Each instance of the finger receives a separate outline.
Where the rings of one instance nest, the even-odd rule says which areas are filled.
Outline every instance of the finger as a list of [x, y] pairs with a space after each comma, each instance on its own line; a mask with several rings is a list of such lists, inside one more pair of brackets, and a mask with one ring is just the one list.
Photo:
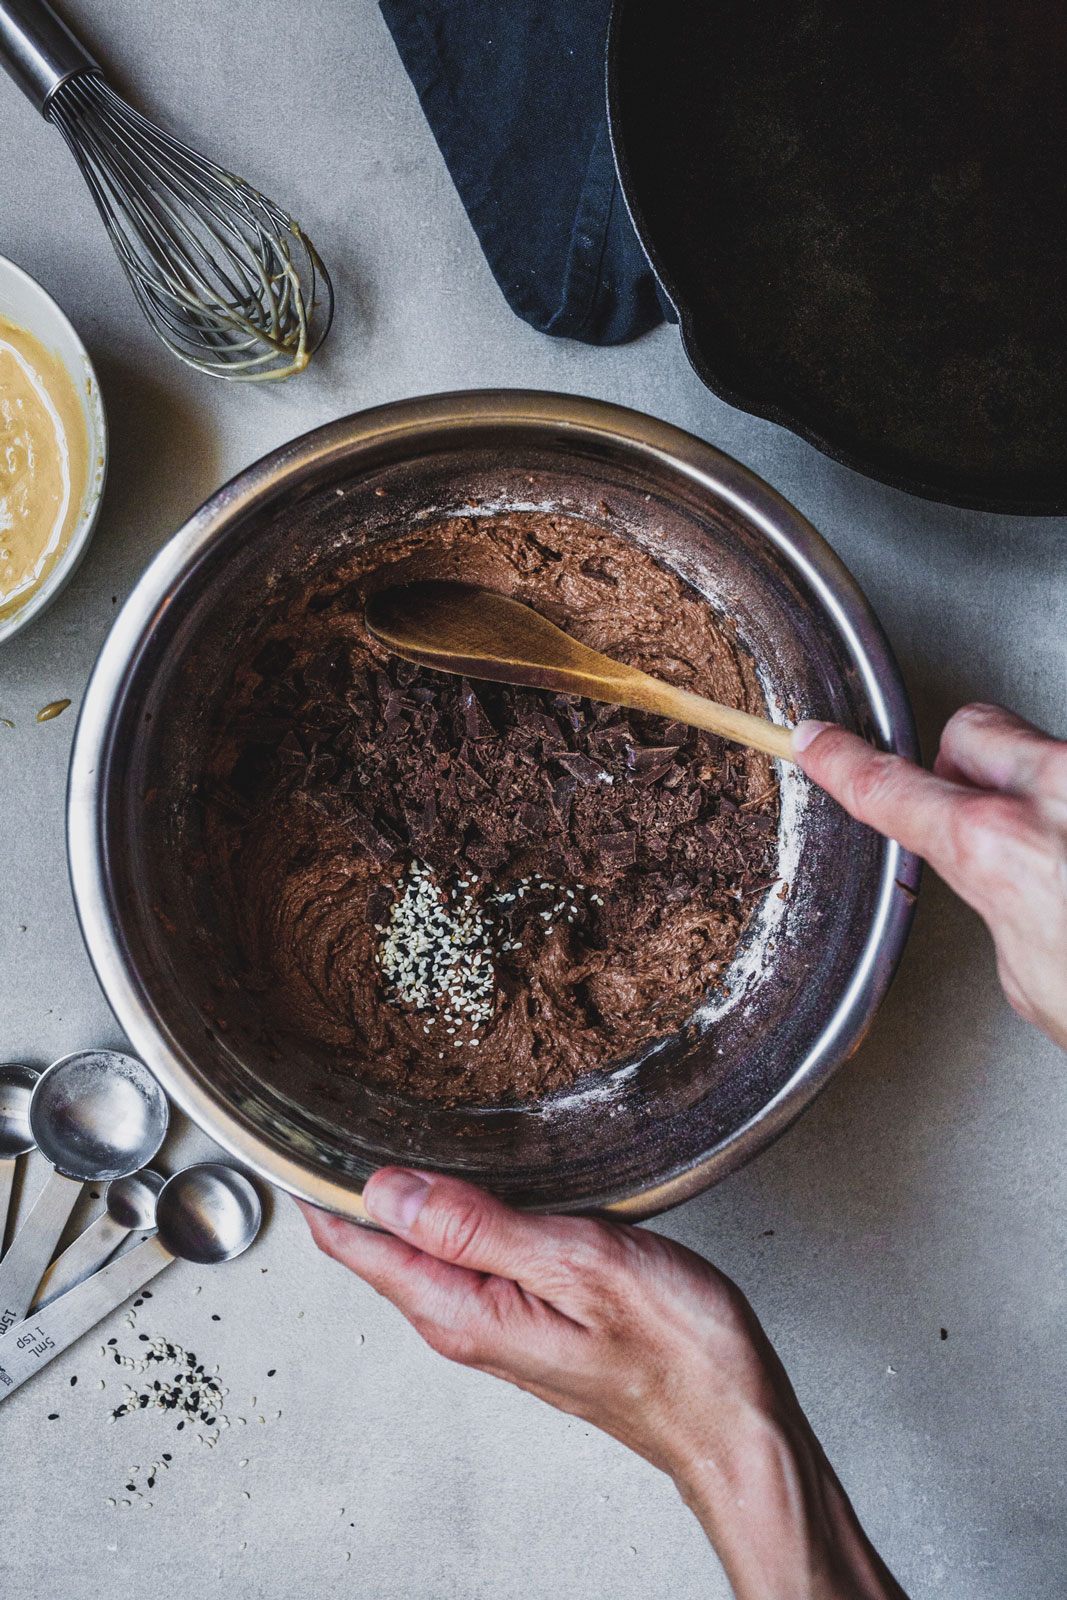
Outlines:
[[833, 725], [803, 722], [794, 730], [793, 743], [797, 759], [805, 773], [834, 797], [854, 817], [930, 860], [935, 866], [951, 849], [957, 807], [964, 792], [961, 786], [934, 775], [896, 754], [875, 750], [859, 737]]
[[944, 727], [934, 772], [948, 779], [1008, 793], [1057, 798], [1067, 799], [1067, 747], [1006, 709], [995, 705], [972, 704], [959, 709]]
[[499, 1366], [502, 1373], [516, 1366], [537, 1372], [551, 1356], [551, 1345], [575, 1330], [566, 1318], [527, 1294], [513, 1282], [438, 1259], [393, 1236], [374, 1231], [298, 1202], [320, 1249], [358, 1275], [399, 1310], [433, 1348], [453, 1360], [488, 1367]]
[[389, 1234], [385, 1234], [297, 1201], [322, 1252], [349, 1269], [404, 1312], [412, 1320], [442, 1313], [450, 1296], [472, 1294], [484, 1280], [485, 1275], [442, 1261]]
[[417, 1252], [402, 1241], [361, 1224], [351, 1222], [297, 1199], [296, 1203], [304, 1216], [314, 1240], [320, 1250], [377, 1288], [377, 1278], [383, 1273], [403, 1268]]
[[561, 1256], [570, 1262], [594, 1248], [595, 1225], [575, 1219], [532, 1216], [517, 1212], [483, 1190], [456, 1179], [397, 1168], [384, 1168], [373, 1174], [365, 1186], [363, 1200], [369, 1216], [392, 1233], [442, 1261], [515, 1280], [534, 1293], [551, 1297], [559, 1281]]

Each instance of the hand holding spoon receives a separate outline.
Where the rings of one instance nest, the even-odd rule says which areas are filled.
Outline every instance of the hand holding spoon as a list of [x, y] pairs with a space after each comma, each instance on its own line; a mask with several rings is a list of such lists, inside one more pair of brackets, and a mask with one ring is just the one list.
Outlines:
[[159, 1273], [177, 1257], [206, 1265], [227, 1261], [242, 1253], [255, 1240], [261, 1221], [260, 1199], [251, 1183], [238, 1171], [222, 1164], [206, 1163], [185, 1168], [168, 1180], [160, 1191], [156, 1211], [158, 1234], [115, 1259], [15, 1327], [0, 1346], [0, 1401]]
[[554, 690], [654, 713], [701, 728], [783, 760], [792, 760], [790, 729], [671, 685], [583, 645], [523, 603], [472, 585], [434, 580], [379, 591], [366, 602], [366, 627], [381, 644], [409, 661], [469, 677]]
[[70, 1244], [52, 1263], [42, 1277], [32, 1303], [32, 1308], [43, 1307], [91, 1274], [104, 1264], [131, 1232], [150, 1233], [156, 1231], [156, 1203], [165, 1181], [160, 1174], [147, 1167], [125, 1177], [112, 1180], [105, 1192], [106, 1210]]
[[0, 1265], [0, 1335], [23, 1319], [84, 1183], [124, 1177], [147, 1163], [160, 1148], [168, 1123], [168, 1101], [156, 1081], [140, 1062], [113, 1050], [80, 1052], [60, 1059], [41, 1075], [30, 1099], [29, 1120], [35, 1143], [55, 1168]]
[[20, 1063], [0, 1063], [0, 1257], [2, 1257], [9, 1208], [17, 1159], [34, 1149], [34, 1142], [29, 1123], [29, 1106], [33, 1089], [40, 1077], [35, 1069]]

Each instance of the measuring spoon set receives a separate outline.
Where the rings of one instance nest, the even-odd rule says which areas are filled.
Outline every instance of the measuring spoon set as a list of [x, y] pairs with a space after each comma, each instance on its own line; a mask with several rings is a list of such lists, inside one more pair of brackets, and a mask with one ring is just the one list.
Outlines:
[[[19, 1157], [37, 1148], [54, 1168], [0, 1262], [0, 1401], [177, 1258], [209, 1265], [232, 1259], [252, 1244], [261, 1223], [260, 1201], [254, 1188], [237, 1170], [218, 1163], [202, 1163], [182, 1170], [166, 1181], [148, 1166], [163, 1141], [169, 1118], [167, 1098], [142, 1063], [117, 1051], [88, 1051], [66, 1056], [41, 1073], [23, 1064], [0, 1065], [0, 1249], [2, 1253], [15, 1166]], [[106, 1183], [105, 1211], [53, 1261], [54, 1250], [85, 1183]], [[148, 1236], [115, 1260], [109, 1258], [134, 1233]]]

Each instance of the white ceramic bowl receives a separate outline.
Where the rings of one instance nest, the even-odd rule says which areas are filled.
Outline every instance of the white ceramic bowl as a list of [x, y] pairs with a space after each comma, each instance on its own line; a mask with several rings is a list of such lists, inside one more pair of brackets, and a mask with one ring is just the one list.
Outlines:
[[0, 316], [33, 335], [46, 349], [56, 355], [69, 374], [82, 407], [89, 443], [89, 473], [78, 518], [59, 562], [16, 612], [0, 621], [0, 642], [10, 637], [48, 607], [73, 574], [84, 555], [96, 523], [103, 492], [107, 461], [107, 429], [98, 380], [86, 349], [63, 311], [38, 283], [14, 263], [0, 255]]

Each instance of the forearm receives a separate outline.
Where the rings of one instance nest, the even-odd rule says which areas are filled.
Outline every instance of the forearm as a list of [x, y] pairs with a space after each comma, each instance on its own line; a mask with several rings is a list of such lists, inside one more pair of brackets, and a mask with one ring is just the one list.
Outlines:
[[716, 1451], [714, 1459], [696, 1457], [674, 1475], [681, 1494], [700, 1521], [721, 1560], [739, 1600], [905, 1600], [904, 1593], [871, 1546], [821, 1448], [803, 1419], [751, 1414], [725, 1449]]

